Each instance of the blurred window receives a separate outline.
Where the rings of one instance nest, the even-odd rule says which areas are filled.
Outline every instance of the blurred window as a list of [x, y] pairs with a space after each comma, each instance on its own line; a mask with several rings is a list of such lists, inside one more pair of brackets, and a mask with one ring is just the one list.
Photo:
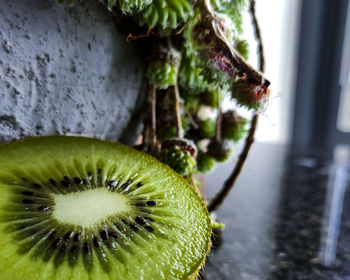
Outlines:
[[347, 16], [347, 20], [345, 36], [342, 59], [342, 69], [340, 81], [341, 91], [341, 97], [339, 107], [338, 118], [338, 122], [337, 126], [340, 131], [345, 132], [350, 132], [350, 6], [349, 4]]

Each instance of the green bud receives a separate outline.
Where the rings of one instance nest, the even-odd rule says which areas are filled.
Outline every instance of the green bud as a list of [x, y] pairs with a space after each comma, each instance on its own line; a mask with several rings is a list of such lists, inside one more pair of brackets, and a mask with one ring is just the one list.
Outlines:
[[227, 160], [230, 156], [232, 152], [229, 142], [225, 141], [225, 140], [219, 142], [214, 139], [212, 139], [208, 146], [208, 155], [214, 158], [219, 162], [223, 162]]
[[235, 112], [233, 111], [226, 111], [222, 116], [222, 136], [223, 138], [232, 140], [235, 142], [237, 142], [245, 136], [248, 130], [246, 129], [246, 125], [249, 121], [247, 119], [240, 116]]
[[[140, 11], [152, 3], [152, 0], [119, 0], [119, 5], [122, 12], [126, 13], [138, 12]], [[115, 5], [117, 1], [115, 0], [108, 0], [108, 6], [111, 8]]]
[[189, 175], [192, 171], [196, 164], [196, 162], [192, 156], [188, 153], [184, 151], [183, 151], [178, 147], [173, 147], [162, 150], [159, 156], [159, 160], [166, 164], [168, 164], [172, 169], [178, 173], [183, 176]]
[[179, 66], [180, 60], [180, 53], [174, 48], [166, 48], [162, 46], [159, 46], [159, 49], [155, 50], [153, 55], [150, 59], [148, 66], [146, 75], [149, 80], [149, 83], [154, 85], [160, 89], [165, 89], [175, 84], [177, 80]]
[[211, 157], [204, 153], [199, 153], [197, 157], [197, 170], [202, 173], [205, 173], [210, 171], [215, 166], [216, 160], [212, 157]]
[[236, 99], [236, 100], [239, 105], [247, 107], [248, 109], [252, 109], [256, 111], [259, 111], [263, 109], [268, 100], [269, 94], [269, 88], [265, 85], [258, 85], [249, 81], [246, 77], [242, 77], [237, 79], [232, 86], [232, 98]]
[[198, 127], [200, 135], [203, 138], [211, 138], [215, 136], [216, 128], [216, 121], [215, 121], [211, 119], [206, 119], [199, 122], [199, 127]]
[[162, 31], [167, 33], [172, 29], [176, 28], [181, 22], [185, 22], [192, 11], [192, 7], [193, 1], [189, 0], [184, 0], [180, 1], [176, 0], [153, 0], [151, 5], [146, 6], [143, 10], [138, 13], [138, 18], [141, 24], [145, 24], [152, 28], [158, 28]]
[[168, 165], [174, 170], [182, 176], [186, 176], [190, 174], [194, 168], [196, 164], [195, 158], [197, 153], [197, 148], [193, 142], [193, 141], [185, 139], [173, 138], [172, 139], [168, 139], [162, 143], [162, 149], [159, 156], [159, 160]]

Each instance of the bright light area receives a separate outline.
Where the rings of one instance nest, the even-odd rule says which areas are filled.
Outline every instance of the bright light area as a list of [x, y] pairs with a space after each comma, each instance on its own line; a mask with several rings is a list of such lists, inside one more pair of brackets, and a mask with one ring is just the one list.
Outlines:
[[350, 132], [350, 85], [349, 87], [345, 89], [343, 88], [341, 97], [340, 102], [340, 108], [338, 114], [338, 120], [337, 127], [340, 131], [345, 132]]
[[[289, 137], [291, 126], [293, 102], [293, 92], [295, 69], [297, 42], [297, 34], [299, 18], [299, 0], [260, 0], [256, 2], [256, 12], [262, 35], [265, 52], [265, 76], [271, 83], [270, 89], [271, 93], [270, 101], [265, 110], [261, 115], [256, 137], [258, 142], [270, 142], [285, 143], [289, 141]], [[244, 32], [250, 46], [249, 63], [255, 67], [257, 66], [257, 59], [256, 49], [257, 45], [252, 28], [250, 15], [247, 13], [244, 18]]]

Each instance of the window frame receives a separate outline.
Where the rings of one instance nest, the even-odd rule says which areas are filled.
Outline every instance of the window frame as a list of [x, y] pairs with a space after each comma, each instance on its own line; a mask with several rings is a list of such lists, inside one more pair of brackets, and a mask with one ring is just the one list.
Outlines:
[[302, 2], [301, 7], [298, 54], [295, 94], [294, 111], [292, 133], [292, 144], [299, 146], [312, 146], [318, 148], [331, 148], [338, 144], [350, 144], [350, 133], [343, 132], [337, 129], [337, 124], [338, 110], [341, 93], [341, 87], [340, 82], [345, 31], [347, 13], [350, 0], [340, 0], [336, 1], [322, 0], [307, 0]]

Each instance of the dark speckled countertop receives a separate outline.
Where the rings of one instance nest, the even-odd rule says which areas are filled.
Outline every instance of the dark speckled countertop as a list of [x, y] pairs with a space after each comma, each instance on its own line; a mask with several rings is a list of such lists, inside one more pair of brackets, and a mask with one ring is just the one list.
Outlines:
[[[216, 214], [226, 226], [223, 233], [221, 245], [213, 248], [207, 260], [202, 279], [213, 280], [262, 280], [266, 279], [279, 280], [324, 280], [350, 280], [350, 194], [347, 190], [349, 183], [349, 158], [346, 149], [334, 155], [333, 151], [316, 152], [311, 149], [291, 149], [287, 146], [272, 144], [256, 144], [253, 148], [245, 167], [234, 189]], [[208, 198], [212, 197], [233, 167], [233, 161], [219, 166], [204, 179]]]

